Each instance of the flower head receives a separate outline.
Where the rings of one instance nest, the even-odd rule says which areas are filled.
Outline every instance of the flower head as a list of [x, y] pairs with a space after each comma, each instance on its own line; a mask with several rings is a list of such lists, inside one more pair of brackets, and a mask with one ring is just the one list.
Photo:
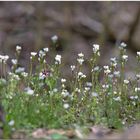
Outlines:
[[55, 64], [61, 64], [61, 55], [56, 55], [55, 60], [56, 61]]

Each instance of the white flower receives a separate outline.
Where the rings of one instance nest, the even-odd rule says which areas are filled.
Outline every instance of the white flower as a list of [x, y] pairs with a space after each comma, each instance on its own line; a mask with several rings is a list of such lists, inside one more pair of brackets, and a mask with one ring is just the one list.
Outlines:
[[69, 107], [69, 104], [67, 103], [66, 103], [62, 106], [66, 109], [70, 108]]
[[104, 73], [108, 75], [110, 72], [111, 74], [111, 70], [107, 69], [103, 71], [105, 72]]
[[104, 73], [108, 75], [110, 72], [111, 74], [111, 69], [110, 71], [109, 66], [104, 66]]
[[39, 74], [39, 79], [42, 80], [46, 78], [46, 75], [41, 72]]
[[115, 63], [116, 61], [116, 57], [112, 58], [110, 58], [111, 61]]
[[97, 53], [99, 51], [99, 47], [101, 47], [97, 44], [93, 44], [93, 53]]
[[105, 89], [109, 88], [109, 85], [105, 84], [101, 86]]
[[82, 72], [78, 72], [78, 76], [79, 80], [81, 78], [86, 78], [86, 74], [85, 76]]
[[136, 75], [137, 79], [140, 79], [140, 74], [138, 74]]
[[91, 87], [92, 87], [92, 83], [90, 82], [86, 82], [86, 86]]
[[140, 87], [136, 87], [138, 88], [135, 88], [135, 92], [136, 92], [140, 91]]
[[52, 38], [51, 36], [51, 39], [54, 43], [57, 42], [58, 38], [57, 34], [56, 36], [55, 34]]
[[132, 99], [138, 99], [138, 98], [137, 94], [136, 96], [130, 96], [130, 99], [134, 100]]
[[33, 56], [33, 57], [37, 55], [37, 52], [31, 52], [31, 56]]
[[16, 51], [19, 52], [21, 51], [22, 47], [18, 45], [16, 47]]
[[104, 69], [109, 69], [109, 66], [103, 66]]
[[121, 101], [121, 99], [119, 95], [118, 97], [114, 98], [112, 98], [116, 101]]
[[11, 61], [13, 65], [16, 65], [17, 63], [17, 59], [12, 59]]
[[15, 123], [14, 119], [13, 121], [12, 119], [8, 124], [9, 126], [13, 126]]
[[92, 71], [92, 72], [95, 71], [95, 72], [99, 71], [99, 66], [97, 66], [93, 68]]
[[99, 96], [98, 95], [98, 93], [94, 92], [92, 92], [92, 96], [95, 97]]
[[91, 89], [89, 87], [85, 87], [85, 91], [89, 91]]
[[82, 91], [78, 88], [76, 88], [75, 91], [79, 93]]
[[121, 45], [122, 47], [126, 47], [128, 45], [126, 43], [122, 42]]
[[61, 93], [63, 96], [64, 97], [65, 97], [69, 96], [69, 92], [65, 89], [63, 89]]
[[122, 58], [123, 60], [127, 61], [128, 60], [128, 56], [127, 55], [123, 55]]
[[81, 59], [82, 57], [83, 59], [84, 55], [83, 53], [79, 53], [78, 55]]
[[127, 45], [123, 42], [122, 42], [119, 47], [119, 49], [122, 49], [120, 50], [124, 49]]
[[61, 83], [65, 83], [66, 81], [67, 80], [62, 78], [61, 81]]
[[54, 64], [61, 64], [61, 55], [56, 55], [55, 59], [56, 63]]
[[138, 50], [137, 55], [140, 56], [140, 51], [139, 52]]
[[6, 63], [9, 58], [9, 56], [7, 55], [0, 55], [0, 62], [2, 62]]
[[77, 60], [80, 65], [82, 65], [84, 61], [84, 59], [82, 58], [78, 58]]
[[124, 82], [124, 84], [129, 84], [129, 80], [125, 79]]
[[117, 77], [120, 77], [120, 71], [114, 71], [114, 75]]
[[26, 93], [26, 94], [31, 95], [35, 94], [34, 93], [34, 89], [33, 91], [30, 87], [28, 87], [24, 89]]
[[10, 78], [11, 81], [15, 80], [19, 81], [20, 79], [19, 75], [18, 75], [14, 73], [9, 72], [8, 75], [9, 73], [11, 80]]
[[23, 72], [20, 74], [24, 77], [27, 77], [28, 75], [28, 73], [24, 72]]
[[46, 52], [46, 54], [49, 50], [49, 48], [45, 47], [47, 48], [43, 48], [44, 52]]
[[39, 53], [39, 57], [42, 58], [46, 55], [44, 51], [42, 50], [40, 50]]
[[15, 73], [21, 73], [25, 71], [25, 68], [23, 67], [18, 67], [15, 71]]
[[72, 71], [74, 71], [75, 67], [75, 65], [72, 65], [70, 66]]

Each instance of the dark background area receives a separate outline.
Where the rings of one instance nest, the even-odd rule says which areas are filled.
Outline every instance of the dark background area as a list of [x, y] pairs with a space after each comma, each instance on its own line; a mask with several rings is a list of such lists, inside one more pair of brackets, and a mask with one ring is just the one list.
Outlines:
[[[48, 61], [51, 61], [54, 54], [62, 54], [64, 63], [63, 73], [64, 77], [69, 75], [70, 65], [76, 63], [77, 54], [81, 52], [85, 54], [86, 58], [90, 58], [92, 51], [92, 44], [96, 43], [101, 45], [101, 57], [99, 61], [99, 65], [107, 64], [109, 62], [109, 58], [114, 56], [118, 56], [118, 50], [117, 45], [123, 41], [127, 43], [128, 47], [127, 51], [129, 55], [129, 63], [126, 69], [126, 75], [133, 76], [132, 72], [133, 68], [136, 64], [135, 54], [140, 48], [140, 2], [79, 2], [40, 2], [5, 2], [0, 2], [0, 54], [8, 54], [13, 59], [15, 51], [15, 46], [18, 44], [22, 46], [23, 50], [20, 59], [20, 64], [28, 69], [30, 51], [37, 51], [42, 48], [45, 47], [53, 48], [53, 52], [49, 53]], [[57, 47], [52, 46], [51, 36], [57, 35], [59, 39], [57, 43]], [[84, 70], [87, 74], [89, 71], [86, 62], [84, 64]]]

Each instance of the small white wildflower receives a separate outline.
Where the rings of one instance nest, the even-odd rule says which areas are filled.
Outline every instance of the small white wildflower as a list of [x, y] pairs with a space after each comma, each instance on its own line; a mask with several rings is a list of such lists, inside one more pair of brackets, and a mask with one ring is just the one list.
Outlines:
[[37, 55], [37, 52], [31, 52], [31, 56], [33, 57]]
[[79, 80], [81, 78], [86, 78], [86, 74], [85, 76], [82, 72], [78, 72], [78, 76]]
[[90, 82], [86, 82], [86, 86], [91, 87], [92, 87], [92, 83]]
[[129, 84], [129, 80], [125, 79], [124, 82], [124, 84]]
[[67, 80], [62, 78], [61, 81], [61, 83], [65, 83], [66, 81]]
[[75, 69], [75, 65], [72, 65], [70, 66], [72, 71], [76, 70]]
[[56, 63], [54, 64], [61, 64], [61, 55], [56, 55], [55, 59]]
[[89, 87], [85, 87], [85, 91], [89, 91], [91, 89]]
[[101, 86], [105, 89], [109, 88], [109, 85], [105, 84]]
[[56, 36], [55, 34], [52, 38], [51, 36], [51, 40], [55, 43], [57, 42], [58, 38], [57, 34]]
[[116, 101], [121, 101], [121, 99], [119, 95], [118, 97], [114, 98], [112, 98]]
[[13, 126], [15, 123], [14, 119], [13, 121], [12, 119], [8, 124], [9, 126]]
[[137, 74], [136, 77], [138, 79], [140, 79], [140, 74]]
[[9, 72], [9, 74], [11, 77], [12, 82], [14, 80], [15, 80], [19, 81], [20, 79], [19, 75]]
[[66, 109], [70, 108], [69, 107], [69, 104], [67, 103], [66, 103], [62, 106]]
[[76, 88], [75, 91], [79, 93], [82, 91], [78, 88]]
[[123, 60], [127, 61], [128, 60], [128, 56], [127, 55], [123, 55], [122, 58]]
[[44, 51], [42, 50], [40, 50], [39, 53], [39, 57], [42, 58], [46, 55]]
[[84, 59], [82, 58], [78, 58], [77, 60], [80, 65], [82, 65], [84, 61]]
[[139, 52], [138, 50], [137, 55], [140, 56], [140, 51]]
[[108, 76], [109, 78], [113, 78], [113, 74], [109, 74]]
[[54, 87], [53, 92], [58, 92], [58, 90], [59, 89], [55, 88]]
[[13, 65], [16, 65], [17, 63], [17, 59], [12, 59], [11, 61]]
[[21, 51], [22, 47], [18, 45], [16, 47], [16, 51], [19, 52]]
[[115, 62], [114, 63], [116, 62], [116, 57], [112, 57], [114, 58], [110, 58], [111, 62]]
[[98, 95], [98, 93], [94, 92], [92, 92], [92, 96], [95, 97], [99, 96]]
[[105, 69], [109, 69], [109, 66], [107, 65], [102, 67]]
[[128, 45], [126, 43], [122, 42], [121, 45], [122, 47], [126, 47]]
[[34, 89], [33, 91], [30, 87], [28, 87], [24, 89], [26, 93], [26, 94], [31, 95], [35, 94], [34, 93]]
[[39, 74], [39, 79], [42, 80], [46, 78], [46, 75], [41, 72]]
[[110, 69], [106, 69], [105, 71], [104, 69], [104, 73], [108, 75], [110, 72], [111, 74], [111, 70]]
[[65, 97], [69, 96], [69, 92], [65, 89], [63, 89], [61, 93], [63, 96], [64, 97]]
[[18, 67], [15, 71], [15, 73], [21, 73], [25, 71], [25, 68], [23, 67]]
[[139, 92], [140, 91], [140, 87], [136, 87], [138, 88], [135, 88], [135, 92]]
[[117, 77], [120, 77], [120, 71], [114, 71], [114, 75]]
[[20, 74], [24, 77], [27, 77], [28, 75], [28, 73], [24, 72], [23, 72]]
[[83, 53], [79, 53], [78, 55], [81, 59], [82, 57], [83, 59], [84, 55]]
[[99, 71], [99, 66], [97, 66], [93, 68], [92, 72], [95, 71], [95, 72]]
[[49, 50], [49, 48], [45, 47], [47, 48], [43, 48], [44, 52], [46, 52], [46, 54]]
[[93, 44], [93, 53], [97, 53], [99, 51], [99, 47], [101, 47], [97, 44]]
[[137, 94], [136, 96], [130, 96], [130, 99], [134, 100], [132, 99], [138, 99], [138, 98]]
[[5, 54], [3, 62], [6, 63], [9, 58], [9, 57], [10, 56], [6, 55]]

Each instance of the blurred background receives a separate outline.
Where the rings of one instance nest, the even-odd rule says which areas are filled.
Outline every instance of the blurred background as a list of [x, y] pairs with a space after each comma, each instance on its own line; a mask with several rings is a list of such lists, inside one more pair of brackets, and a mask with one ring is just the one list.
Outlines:
[[[92, 47], [93, 43], [101, 45], [101, 57], [99, 61], [99, 65], [104, 65], [109, 63], [109, 58], [118, 55], [118, 44], [123, 41], [127, 44], [127, 52], [129, 56], [129, 62], [126, 69], [128, 76], [133, 76], [132, 71], [136, 65], [136, 61], [135, 57], [136, 51], [140, 50], [140, 2], [101, 2], [79, 2], [81, 1], [73, 2], [44, 2], [46, 1], [40, 2], [4, 2], [0, 2], [0, 54], [8, 54], [10, 58], [14, 58], [15, 50], [15, 45], [21, 45], [23, 49], [20, 59], [21, 66], [25, 66], [28, 71], [28, 68], [30, 51], [37, 51], [42, 48], [47, 47], [53, 51], [48, 54], [48, 61], [52, 60], [55, 54], [62, 54], [62, 58], [64, 62], [63, 75], [64, 77], [69, 75], [70, 67], [71, 64], [75, 64], [78, 53], [83, 52], [88, 60], [92, 53]], [[51, 39], [53, 35], [58, 35], [58, 40], [56, 44], [53, 44]], [[84, 70], [88, 75], [89, 71], [86, 61], [84, 64]], [[10, 67], [10, 61], [9, 64]]]

